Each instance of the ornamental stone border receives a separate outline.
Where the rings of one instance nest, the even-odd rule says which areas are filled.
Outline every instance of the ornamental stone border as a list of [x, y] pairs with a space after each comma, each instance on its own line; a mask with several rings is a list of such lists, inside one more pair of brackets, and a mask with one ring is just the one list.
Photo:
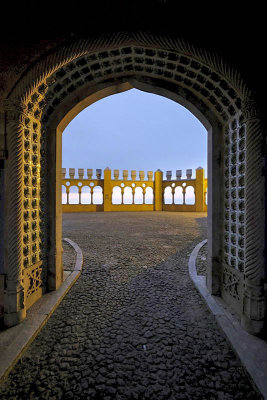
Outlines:
[[195, 286], [206, 303], [210, 311], [215, 317], [217, 322], [229, 341], [231, 346], [241, 361], [241, 362], [246, 369], [254, 385], [261, 393], [266, 400], [267, 398], [267, 342], [258, 337], [252, 335], [246, 332], [241, 326], [235, 315], [228, 308], [222, 298], [216, 296], [212, 296], [208, 291], [206, 287], [205, 277], [197, 275], [196, 265], [196, 261], [199, 250], [208, 242], [204, 240], [195, 247], [190, 256], [188, 265], [189, 269], [189, 275]]
[[82, 271], [83, 259], [83, 255], [79, 246], [70, 239], [64, 238], [63, 240], [71, 245], [74, 249], [76, 253], [76, 260], [74, 268], [72, 272], [68, 271], [65, 272], [65, 279], [60, 287], [57, 291], [49, 292], [39, 299], [30, 309], [27, 313], [27, 318], [21, 323], [15, 326], [0, 332], [0, 384], [5, 380], [12, 369], [30, 345], [56, 309], [59, 305], [65, 296], [80, 276]]

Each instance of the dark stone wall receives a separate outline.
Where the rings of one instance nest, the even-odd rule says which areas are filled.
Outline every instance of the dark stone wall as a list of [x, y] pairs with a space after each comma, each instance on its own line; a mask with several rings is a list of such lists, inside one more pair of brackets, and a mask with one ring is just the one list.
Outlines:
[[214, 6], [192, 3], [182, 4], [182, 2], [166, 0], [134, 0], [130, 2], [109, 0], [109, 1], [90, 2], [90, 10], [85, 12], [79, 7], [63, 7], [58, 14], [54, 9], [42, 7], [42, 11], [21, 8], [19, 20], [1, 29], [0, 34], [0, 94], [7, 95], [16, 81], [27, 69], [30, 64], [57, 46], [74, 39], [112, 32], [145, 30], [149, 32], [183, 38], [193, 44], [219, 54], [239, 69], [247, 82], [255, 91], [264, 104], [263, 90], [266, 90], [265, 66], [262, 59], [265, 49], [265, 14], [257, 4], [257, 8], [251, 5], [247, 11], [245, 7], [235, 7], [231, 3], [231, 8], [225, 3], [217, 2]]

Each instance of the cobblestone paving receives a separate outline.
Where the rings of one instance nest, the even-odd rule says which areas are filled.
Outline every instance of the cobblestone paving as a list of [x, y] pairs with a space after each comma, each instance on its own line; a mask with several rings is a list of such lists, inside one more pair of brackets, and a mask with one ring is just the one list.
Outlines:
[[73, 271], [74, 267], [75, 267], [76, 255], [76, 254], [72, 246], [67, 242], [63, 240], [62, 242], [63, 254], [63, 262], [64, 270], [67, 271]]
[[15, 368], [4, 386], [0, 390], [0, 399], [50, 399], [135, 400], [224, 399], [262, 399], [254, 390], [243, 368], [218, 328], [214, 318], [209, 313], [201, 298], [194, 288], [187, 271], [188, 257], [195, 245], [206, 237], [206, 219], [204, 214], [190, 213], [97, 213], [64, 215], [63, 228], [64, 236], [76, 241], [83, 250], [84, 258], [84, 269], [81, 277], [73, 287]]
[[207, 259], [207, 243], [203, 245], [199, 251], [197, 256], [196, 263], [197, 274], [200, 275], [206, 275]]

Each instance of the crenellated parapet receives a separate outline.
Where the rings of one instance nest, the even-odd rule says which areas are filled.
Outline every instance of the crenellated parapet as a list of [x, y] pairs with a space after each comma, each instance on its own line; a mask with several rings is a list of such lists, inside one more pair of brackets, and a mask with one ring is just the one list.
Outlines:
[[[75, 172], [75, 168], [69, 168], [67, 177], [67, 172], [66, 168], [62, 168], [62, 182], [66, 195], [66, 201], [63, 205], [63, 212], [88, 211], [201, 211], [207, 211], [207, 204], [205, 200], [207, 193], [207, 180], [204, 176], [204, 169], [200, 167], [196, 169], [196, 177], [192, 180], [192, 169], [187, 169], [185, 173], [186, 177], [183, 177], [183, 170], [177, 170], [175, 175], [176, 179], [172, 179], [172, 171], [168, 170], [165, 175], [167, 179], [164, 179], [163, 172], [158, 169], [154, 174], [153, 171], [119, 170], [117, 169], [111, 170], [107, 167], [102, 175], [102, 169], [87, 169], [85, 178], [85, 173], [84, 169], [80, 168]], [[75, 204], [70, 200], [71, 190], [74, 186], [76, 189], [77, 196]], [[188, 188], [193, 190], [193, 204], [191, 199], [191, 204], [187, 203]], [[83, 201], [85, 196], [87, 196], [87, 200]]]

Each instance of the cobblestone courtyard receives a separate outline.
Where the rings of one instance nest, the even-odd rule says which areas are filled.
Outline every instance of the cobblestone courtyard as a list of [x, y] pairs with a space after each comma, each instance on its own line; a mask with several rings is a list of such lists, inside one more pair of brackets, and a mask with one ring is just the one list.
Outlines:
[[[166, 212], [144, 213], [106, 213], [64, 214], [63, 219], [63, 236], [72, 239], [81, 247], [84, 257], [84, 268], [81, 276], [9, 376], [8, 380], [0, 389], [0, 399], [50, 399], [135, 400], [224, 399], [256, 400], [263, 398], [254, 391], [243, 368], [218, 328], [214, 318], [208, 311], [200, 296], [195, 289], [188, 275], [188, 258], [196, 244], [207, 237], [205, 213], [170, 213]], [[70, 245], [64, 244], [64, 265], [69, 269], [74, 265], [74, 253]]]

